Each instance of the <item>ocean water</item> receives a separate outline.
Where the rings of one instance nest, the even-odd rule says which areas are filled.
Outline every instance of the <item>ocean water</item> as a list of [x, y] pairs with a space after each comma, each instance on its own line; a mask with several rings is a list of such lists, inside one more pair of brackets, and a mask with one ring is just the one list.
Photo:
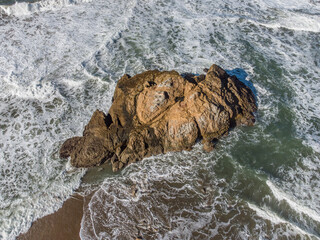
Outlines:
[[[249, 1], [225, 0], [125, 0], [50, 0], [19, 2], [1, 0], [0, 8], [0, 239], [11, 239], [28, 230], [34, 220], [57, 210], [83, 182], [83, 194], [96, 190], [83, 216], [80, 233], [81, 239], [129, 239], [141, 236], [145, 239], [320, 239], [320, 2], [315, 0], [255, 0]], [[170, 70], [198, 73], [213, 63], [243, 77], [255, 88], [259, 107], [256, 126], [235, 128], [230, 134], [219, 141], [215, 150], [209, 153], [202, 152], [200, 143], [191, 151], [154, 156], [129, 166], [120, 172], [101, 171], [94, 175], [85, 175], [86, 170], [82, 169], [70, 172], [68, 163], [58, 157], [59, 147], [66, 138], [81, 134], [95, 108], [108, 112], [117, 80], [125, 73], [132, 75], [149, 69]]]

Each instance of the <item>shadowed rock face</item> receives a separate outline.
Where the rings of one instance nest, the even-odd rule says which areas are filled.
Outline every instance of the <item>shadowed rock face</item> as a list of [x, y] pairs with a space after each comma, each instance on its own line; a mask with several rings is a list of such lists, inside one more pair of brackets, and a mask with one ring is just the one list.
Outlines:
[[112, 105], [107, 115], [97, 109], [85, 129], [82, 137], [73, 137], [64, 142], [60, 150], [60, 158], [71, 157], [71, 164], [76, 167], [89, 167], [98, 165], [110, 159], [114, 172], [129, 164], [149, 156], [172, 151], [190, 150], [197, 140], [202, 140], [204, 151], [211, 151], [217, 139], [226, 134], [232, 128], [238, 125], [253, 125], [255, 121], [254, 113], [257, 109], [254, 96], [251, 90], [247, 87], [234, 76], [230, 76], [222, 69], [216, 65], [212, 65], [205, 75], [196, 76], [188, 75], [183, 77], [175, 71], [165, 72], [155, 71], [147, 71], [132, 77], [125, 75], [118, 81], [115, 91]]

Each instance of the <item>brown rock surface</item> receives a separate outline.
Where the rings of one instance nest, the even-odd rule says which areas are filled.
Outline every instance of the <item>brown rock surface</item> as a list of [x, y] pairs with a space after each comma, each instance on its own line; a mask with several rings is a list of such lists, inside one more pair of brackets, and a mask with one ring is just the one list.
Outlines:
[[253, 125], [255, 121], [254, 113], [257, 109], [254, 96], [251, 90], [234, 76], [230, 76], [222, 69], [216, 65], [212, 65], [206, 75], [194, 76], [190, 74], [183, 77], [175, 71], [161, 72], [156, 70], [144, 72], [133, 77], [125, 75], [118, 81], [113, 98], [113, 103], [107, 115], [97, 109], [85, 129], [82, 137], [75, 137], [67, 140], [60, 149], [60, 156], [64, 158], [71, 156], [71, 164], [76, 167], [87, 167], [99, 165], [110, 158], [114, 172], [133, 162], [139, 161], [145, 157], [171, 151], [190, 150], [197, 140], [202, 140], [205, 151], [211, 151], [217, 139], [224, 135], [232, 128], [238, 125]]

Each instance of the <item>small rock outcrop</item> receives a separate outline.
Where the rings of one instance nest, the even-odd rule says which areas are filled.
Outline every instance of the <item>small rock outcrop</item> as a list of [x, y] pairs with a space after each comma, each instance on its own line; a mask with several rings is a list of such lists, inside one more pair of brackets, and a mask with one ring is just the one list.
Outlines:
[[211, 151], [214, 147], [215, 142], [232, 128], [238, 125], [253, 125], [255, 121], [254, 113], [257, 109], [255, 98], [251, 90], [234, 76], [230, 76], [221, 68], [216, 65], [212, 65], [205, 75], [195, 76], [191, 74], [186, 74], [182, 76], [176, 71], [161, 72], [156, 70], [144, 72], [133, 77], [125, 75], [118, 81], [115, 91], [112, 105], [107, 115], [97, 109], [85, 129], [82, 137], [74, 137], [65, 141], [60, 150], [60, 158], [71, 157], [71, 164], [76, 167], [89, 167], [99, 165], [106, 161], [111, 161], [114, 172], [131, 163], [138, 161], [149, 156], [172, 151], [190, 150], [197, 140], [202, 140], [204, 151]]

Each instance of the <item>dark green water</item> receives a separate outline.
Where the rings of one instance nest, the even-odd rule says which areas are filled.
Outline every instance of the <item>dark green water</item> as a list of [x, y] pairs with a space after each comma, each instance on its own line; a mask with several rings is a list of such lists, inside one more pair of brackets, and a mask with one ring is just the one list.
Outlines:
[[37, 0], [0, 0], [0, 5], [12, 5], [16, 3], [22, 2], [31, 3], [37, 2]]

